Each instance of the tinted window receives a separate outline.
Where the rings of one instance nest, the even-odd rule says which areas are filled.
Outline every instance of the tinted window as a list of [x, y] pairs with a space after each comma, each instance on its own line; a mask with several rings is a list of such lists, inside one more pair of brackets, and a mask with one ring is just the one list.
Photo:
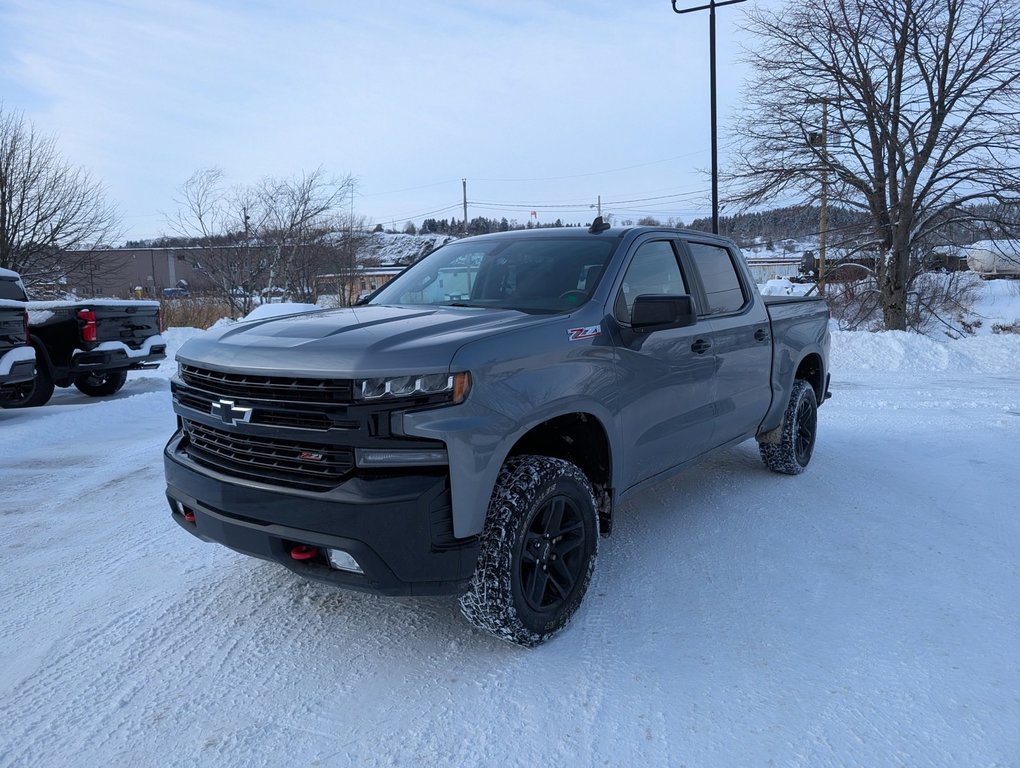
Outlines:
[[672, 244], [668, 241], [653, 241], [640, 246], [627, 269], [620, 295], [616, 305], [616, 315], [619, 320], [629, 323], [635, 298], [640, 295], [684, 295], [688, 293]]
[[708, 301], [708, 314], [721, 314], [739, 311], [745, 302], [745, 296], [731, 255], [725, 248], [701, 243], [688, 243], [694, 261], [703, 281]]
[[25, 301], [26, 296], [24, 291], [17, 281], [0, 278], [0, 299], [8, 300]]

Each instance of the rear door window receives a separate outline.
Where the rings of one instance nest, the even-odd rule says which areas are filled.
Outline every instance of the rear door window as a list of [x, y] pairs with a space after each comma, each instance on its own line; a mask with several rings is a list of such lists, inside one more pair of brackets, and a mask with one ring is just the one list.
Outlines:
[[731, 254], [727, 249], [720, 246], [688, 241], [688, 247], [705, 289], [708, 306], [707, 314], [712, 315], [733, 313], [741, 310], [746, 303], [747, 298]]

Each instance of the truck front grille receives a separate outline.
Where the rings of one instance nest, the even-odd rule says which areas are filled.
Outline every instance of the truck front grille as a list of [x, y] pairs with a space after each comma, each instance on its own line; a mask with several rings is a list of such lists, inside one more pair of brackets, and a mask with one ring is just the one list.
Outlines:
[[225, 373], [190, 365], [182, 365], [182, 379], [187, 385], [226, 397], [281, 402], [299, 402], [329, 404], [350, 404], [353, 400], [353, 381], [346, 379], [304, 378]]
[[[278, 406], [274, 407], [257, 407], [251, 419], [252, 424], [276, 426], [307, 430], [323, 431], [333, 429], [357, 429], [359, 425], [355, 419], [344, 419], [326, 412], [297, 407]], [[172, 386], [174, 400], [182, 406], [206, 413], [210, 413], [214, 402], [219, 400], [219, 396], [193, 389], [179, 388]], [[244, 401], [255, 405], [257, 401]]]
[[321, 491], [336, 487], [353, 468], [353, 449], [348, 447], [300, 442], [240, 434], [211, 427], [194, 421], [186, 420], [184, 424], [189, 440], [185, 449], [190, 458], [198, 464], [231, 476], [311, 491]]

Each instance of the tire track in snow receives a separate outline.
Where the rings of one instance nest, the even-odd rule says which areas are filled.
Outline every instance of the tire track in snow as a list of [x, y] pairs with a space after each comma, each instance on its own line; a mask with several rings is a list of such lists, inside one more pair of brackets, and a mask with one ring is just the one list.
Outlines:
[[[179, 739], [165, 732], [160, 735], [199, 755], [209, 750], [208, 743], [228, 744], [220, 731], [238, 731], [251, 727], [247, 719], [225, 724], [231, 728], [202, 728], [194, 738], [196, 726], [222, 718], [224, 712], [243, 711], [250, 706], [249, 696], [269, 696], [277, 685], [286, 685], [286, 660], [276, 670], [268, 657], [294, 648], [287, 640], [295, 627], [275, 622], [279, 614], [260, 613], [257, 607], [273, 601], [280, 591], [279, 581], [256, 575], [245, 577], [241, 562], [222, 570], [213, 564], [197, 569], [175, 594], [174, 599], [156, 610], [147, 602], [117, 613], [112, 620], [70, 632], [45, 667], [12, 691], [21, 711], [18, 728], [8, 733], [12, 744], [46, 744], [54, 755], [66, 755], [69, 765], [84, 739], [88, 752], [100, 755], [139, 753], [150, 741], [151, 758], [157, 758], [159, 750], [152, 742], [152, 724], [162, 722], [179, 730]], [[303, 723], [308, 712], [297, 709], [294, 717]], [[21, 764], [25, 756], [15, 755], [11, 765]], [[90, 663], [83, 667], [81, 654], [90, 656]], [[227, 561], [236, 559], [225, 552]], [[78, 734], [66, 739], [64, 733]]]

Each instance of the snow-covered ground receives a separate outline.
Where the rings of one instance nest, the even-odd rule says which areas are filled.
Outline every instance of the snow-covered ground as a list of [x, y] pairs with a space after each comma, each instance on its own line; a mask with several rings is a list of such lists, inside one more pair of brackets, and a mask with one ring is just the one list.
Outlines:
[[[819, 440], [811, 466], [798, 478], [770, 474], [749, 442], [652, 489], [620, 510], [614, 535], [602, 544], [594, 582], [575, 622], [549, 644], [528, 652], [468, 628], [452, 599], [386, 599], [338, 591], [188, 536], [172, 522], [163, 495], [161, 448], [175, 426], [168, 393], [169, 361], [157, 371], [132, 374], [124, 391], [101, 402], [62, 389], [45, 408], [0, 411], [0, 766], [820, 766], [1020, 766], [1020, 335], [986, 334], [957, 341], [935, 341], [910, 334], [834, 333], [832, 398], [820, 411]], [[1018, 308], [996, 294], [997, 315], [1020, 315]], [[192, 332], [175, 328], [166, 334], [172, 351]]]

